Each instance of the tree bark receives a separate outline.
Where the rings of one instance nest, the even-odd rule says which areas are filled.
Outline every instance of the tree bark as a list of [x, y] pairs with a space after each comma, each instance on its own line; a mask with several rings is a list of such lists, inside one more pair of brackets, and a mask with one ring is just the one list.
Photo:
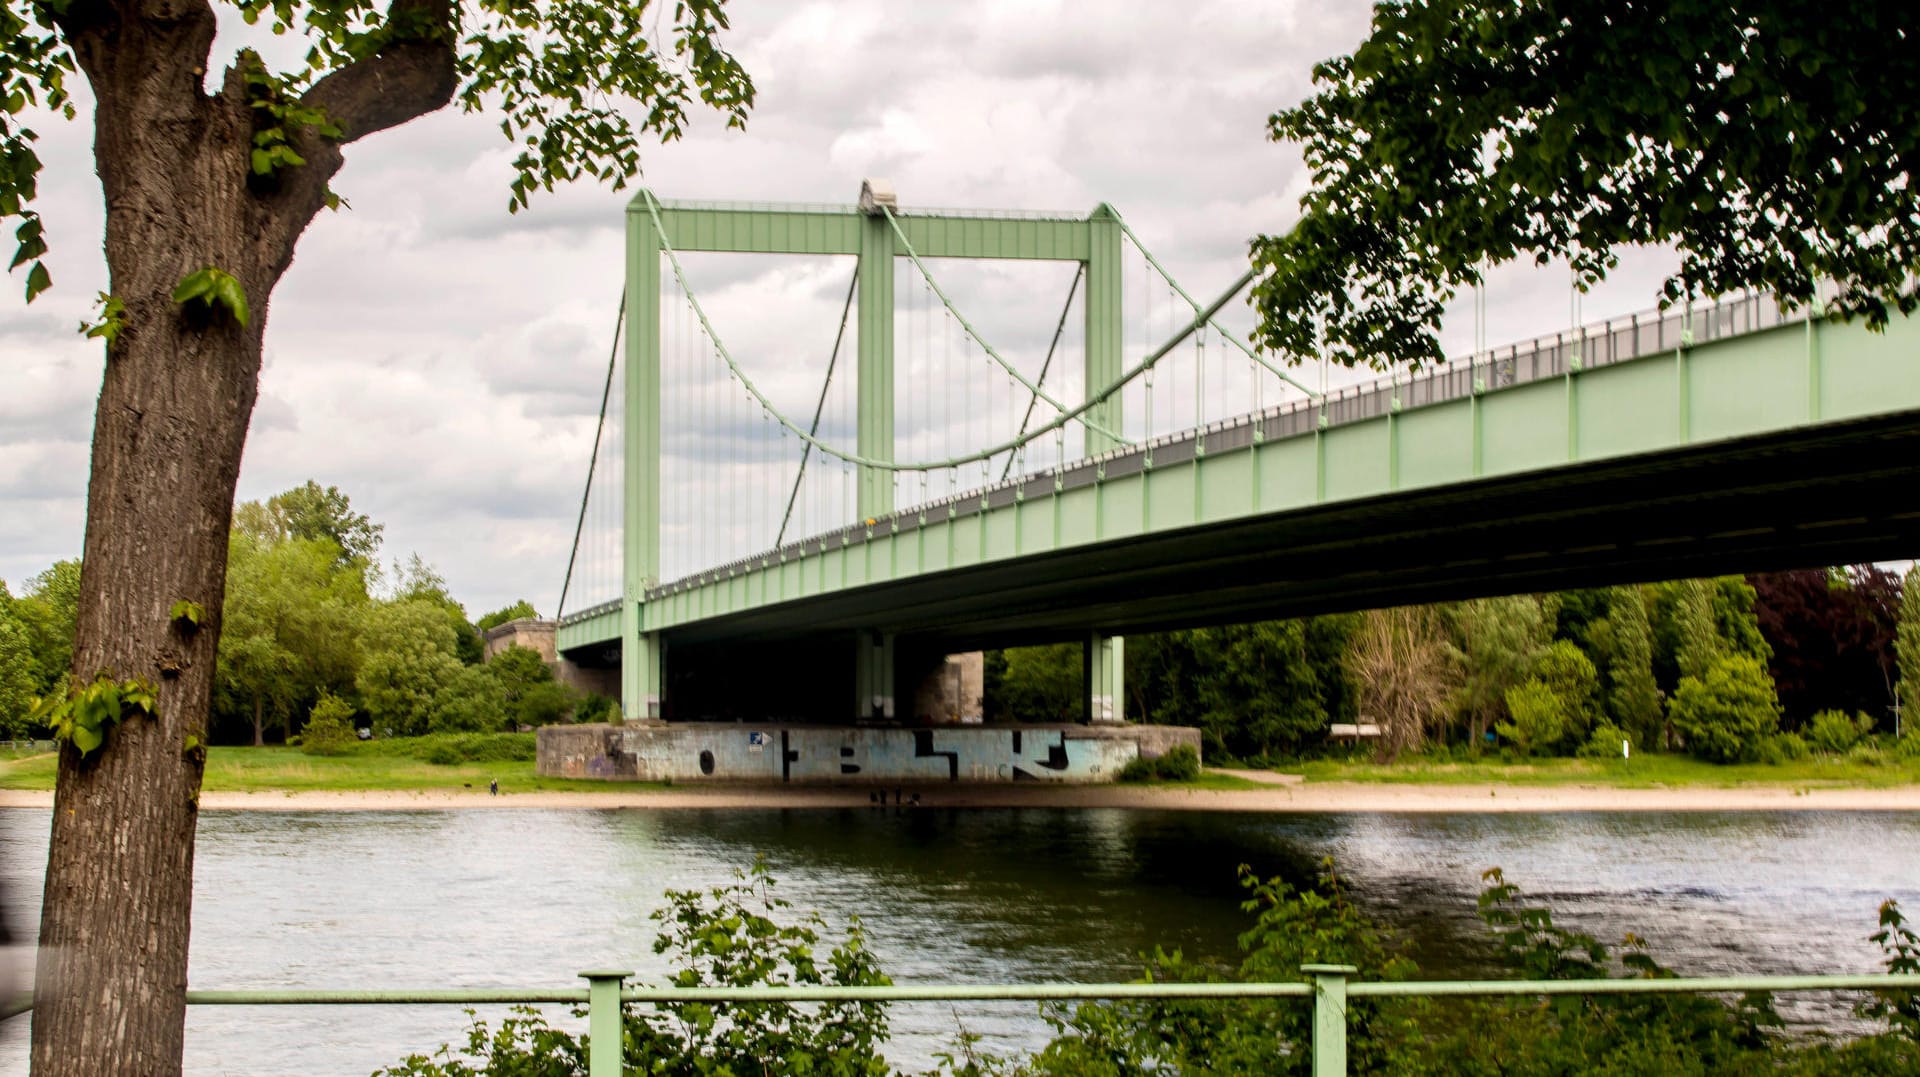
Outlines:
[[[262, 113], [250, 105], [244, 55], [215, 94], [202, 89], [215, 20], [206, 0], [73, 0], [57, 20], [97, 98], [95, 158], [106, 201], [105, 250], [113, 294], [125, 305], [124, 326], [109, 348], [95, 422], [81, 588], [72, 668], [75, 684], [140, 678], [157, 688], [154, 716], [127, 716], [88, 757], [66, 744], [61, 750], [42, 916], [31, 1053], [35, 1077], [179, 1074], [181, 1063], [197, 808], [220, 622], [233, 494], [257, 386], [268, 300], [342, 161], [339, 146], [304, 132], [295, 143], [310, 164], [264, 180], [249, 170], [253, 130]], [[326, 104], [351, 139], [444, 106], [454, 86], [449, 34], [429, 42], [401, 42], [335, 75]], [[245, 326], [221, 309], [171, 301], [182, 277], [212, 265], [238, 278], [253, 309]], [[185, 599], [206, 613], [198, 629], [169, 617], [174, 602]]]
[[261, 698], [256, 696], [253, 702], [253, 712], [252, 716], [254, 736], [253, 745], [258, 748], [264, 745], [263, 726], [263, 706]]

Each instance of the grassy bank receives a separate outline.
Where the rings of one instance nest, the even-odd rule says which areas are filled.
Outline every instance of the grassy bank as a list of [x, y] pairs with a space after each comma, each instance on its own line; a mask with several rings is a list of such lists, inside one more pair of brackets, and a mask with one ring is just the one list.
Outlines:
[[[503, 793], [538, 791], [607, 791], [607, 782], [537, 777], [527, 734], [527, 749], [494, 751], [501, 756], [524, 754], [528, 758], [468, 759], [445, 763], [429, 761], [489, 752], [454, 752], [443, 738], [430, 737], [356, 743], [335, 756], [312, 756], [296, 748], [217, 746], [209, 749], [203, 788], [213, 792], [411, 790], [427, 791], [485, 789], [491, 780], [499, 780]], [[43, 753], [0, 763], [0, 789], [49, 790], [55, 786], [56, 755]]]
[[1887, 759], [1877, 764], [1846, 756], [1819, 756], [1777, 764], [1714, 764], [1675, 754], [1643, 754], [1628, 761], [1546, 758], [1504, 763], [1496, 758], [1474, 761], [1438, 761], [1416, 758], [1383, 765], [1365, 761], [1317, 760], [1283, 765], [1276, 770], [1303, 775], [1307, 780], [1438, 785], [1491, 784], [1534, 785], [1602, 785], [1621, 788], [1734, 787], [1753, 785], [1788, 786], [1799, 788], [1882, 788], [1920, 784], [1920, 759]]

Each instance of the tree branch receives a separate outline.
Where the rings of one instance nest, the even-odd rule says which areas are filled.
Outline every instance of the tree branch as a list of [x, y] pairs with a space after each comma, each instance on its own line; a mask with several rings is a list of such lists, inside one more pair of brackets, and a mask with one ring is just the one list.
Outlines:
[[451, 0], [394, 0], [386, 18], [396, 37], [372, 55], [323, 77], [302, 99], [305, 104], [321, 108], [342, 133], [336, 141], [344, 145], [443, 108], [450, 102], [457, 83], [454, 39], [456, 30]]

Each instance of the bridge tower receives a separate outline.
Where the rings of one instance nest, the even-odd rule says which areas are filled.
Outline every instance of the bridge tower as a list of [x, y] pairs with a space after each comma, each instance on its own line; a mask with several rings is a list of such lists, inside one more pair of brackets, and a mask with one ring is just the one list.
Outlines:
[[[1078, 262], [1084, 273], [1084, 377], [1087, 391], [1116, 383], [1123, 371], [1122, 221], [1104, 202], [1084, 218], [1010, 214], [901, 211], [889, 184], [870, 179], [856, 208], [666, 204], [644, 189], [628, 204], [626, 235], [625, 437], [620, 623], [622, 713], [637, 718], [660, 717], [665, 686], [661, 636], [648, 620], [648, 591], [661, 583], [661, 454], [662, 398], [661, 298], [665, 247], [674, 251], [851, 256], [857, 258], [857, 456], [873, 463], [859, 468], [856, 527], [893, 513], [895, 442], [895, 265], [898, 258], [959, 258]], [[855, 646], [850, 718], [894, 717], [896, 709], [895, 632], [885, 623], [861, 628]], [[1094, 722], [1121, 718], [1123, 641], [1089, 626], [1085, 716]], [[1085, 455], [1093, 457], [1117, 447], [1123, 417], [1121, 396], [1115, 394], [1088, 407], [1084, 419]]]

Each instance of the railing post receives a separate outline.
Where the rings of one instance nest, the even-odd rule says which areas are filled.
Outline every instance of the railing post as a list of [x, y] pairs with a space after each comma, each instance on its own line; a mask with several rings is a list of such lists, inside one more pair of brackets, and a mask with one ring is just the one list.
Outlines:
[[621, 970], [589, 970], [578, 974], [589, 981], [589, 1012], [588, 1077], [623, 1077], [623, 1021], [621, 995], [624, 980], [634, 973]]
[[1314, 1017], [1312, 1039], [1312, 1077], [1347, 1077], [1347, 978], [1358, 971], [1355, 966], [1340, 964], [1305, 964], [1300, 968], [1314, 979]]

